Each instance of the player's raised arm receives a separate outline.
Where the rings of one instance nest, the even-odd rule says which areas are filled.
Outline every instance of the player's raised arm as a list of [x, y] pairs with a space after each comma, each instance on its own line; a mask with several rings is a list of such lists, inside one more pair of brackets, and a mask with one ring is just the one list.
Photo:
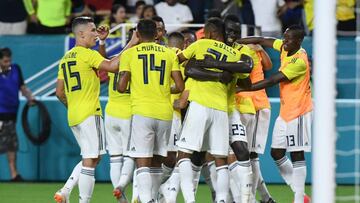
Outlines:
[[238, 43], [241, 44], [259, 44], [266, 47], [272, 48], [275, 40], [276, 40], [275, 38], [265, 37], [245, 37], [247, 38], [242, 38], [237, 40]]
[[236, 91], [238, 92], [243, 91], [255, 91], [269, 87], [270, 87], [288, 79], [281, 71], [280, 71], [275, 74], [271, 76], [270, 77], [260, 81], [253, 84], [248, 84], [239, 86]]

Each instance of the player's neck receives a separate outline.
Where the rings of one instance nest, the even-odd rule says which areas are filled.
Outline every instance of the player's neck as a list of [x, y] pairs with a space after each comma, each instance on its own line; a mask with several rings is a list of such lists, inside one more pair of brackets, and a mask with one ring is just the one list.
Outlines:
[[289, 51], [288, 50], [287, 56], [291, 56], [295, 54], [296, 52], [297, 54], [297, 51], [302, 47], [299, 47], [293, 50]]
[[76, 41], [75, 47], [76, 46], [78, 46], [86, 48], [91, 48], [84, 42], [80, 41]]

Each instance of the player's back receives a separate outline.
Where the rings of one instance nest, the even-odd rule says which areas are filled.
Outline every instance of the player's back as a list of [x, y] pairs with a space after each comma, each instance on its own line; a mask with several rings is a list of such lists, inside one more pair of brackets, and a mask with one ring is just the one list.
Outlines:
[[121, 57], [120, 71], [131, 71], [131, 80], [130, 84], [131, 90], [131, 99], [132, 113], [148, 117], [164, 120], [172, 120], [172, 106], [170, 102], [171, 71], [180, 71], [177, 56], [173, 51], [163, 46], [157, 44], [153, 42], [148, 43], [142, 43], [124, 52]]
[[[227, 111], [228, 105], [227, 106], [228, 91], [228, 86], [219, 82], [211, 81], [197, 81], [193, 79], [188, 79], [192, 81], [191, 82], [191, 89], [189, 97], [189, 101], [194, 101], [202, 105], [219, 110], [223, 111]], [[182, 52], [184, 56], [188, 59], [194, 57], [197, 59], [204, 59], [205, 54], [213, 56], [217, 60], [221, 61], [234, 62], [239, 61], [240, 57], [239, 52], [222, 42], [214, 40], [208, 39], [202, 39], [195, 42]], [[218, 69], [211, 69], [214, 71], [218, 71]]]
[[63, 79], [65, 84], [65, 93], [67, 98], [68, 108], [68, 118], [70, 126], [77, 125], [91, 115], [102, 115], [99, 99], [100, 87], [100, 79], [99, 81], [97, 70], [100, 64], [105, 59], [96, 51], [79, 46], [76, 46], [67, 52], [61, 60], [59, 64], [59, 79]]

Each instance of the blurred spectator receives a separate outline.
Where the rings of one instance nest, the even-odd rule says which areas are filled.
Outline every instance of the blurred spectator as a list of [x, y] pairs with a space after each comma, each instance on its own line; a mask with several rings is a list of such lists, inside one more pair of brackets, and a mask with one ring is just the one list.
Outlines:
[[[107, 25], [111, 28], [112, 28], [119, 24], [126, 23], [127, 23], [126, 16], [126, 11], [124, 6], [120, 4], [116, 4], [112, 6], [111, 12], [110, 19], [107, 19], [101, 22], [100, 24]], [[118, 29], [113, 33], [110, 34], [117, 37], [121, 37], [122, 35], [122, 31], [121, 29]]]
[[141, 15], [143, 11], [145, 5], [146, 5], [144, 1], [140, 0], [142, 1], [137, 1], [135, 5], [135, 15], [130, 18], [129, 21], [129, 22], [134, 23], [138, 23], [138, 22], [141, 17]]
[[[215, 17], [221, 18], [221, 13], [220, 11], [216, 9], [213, 9], [209, 11], [207, 15], [206, 20], [210, 18]], [[196, 38], [199, 39], [200, 39], [204, 38], [205, 34], [204, 33], [204, 28], [202, 28], [197, 31], [196, 32]]]
[[157, 13], [155, 7], [152, 5], [145, 5], [143, 9], [143, 11], [141, 15], [140, 19], [152, 19], [152, 17], [157, 16]]
[[285, 0], [288, 8], [284, 14], [279, 17], [281, 17], [282, 25], [282, 31], [284, 32], [286, 28], [290, 27], [292, 25], [298, 25], [303, 26], [302, 18], [303, 12], [303, 5], [302, 0]]
[[340, 31], [355, 31], [356, 29], [355, 7], [355, 0], [337, 0], [336, 16], [338, 21], [337, 28]]
[[0, 51], [0, 119], [0, 153], [7, 153], [8, 162], [10, 167], [11, 179], [13, 181], [21, 181], [23, 180], [21, 176], [18, 172], [16, 166], [16, 153], [18, 150], [18, 141], [16, 133], [16, 121], [17, 113], [19, 106], [19, 92], [20, 90], [30, 103], [32, 103], [34, 99], [30, 90], [26, 87], [21, 71], [20, 67], [16, 64], [12, 64], [12, 54], [10, 48], [2, 48]]
[[26, 21], [27, 13], [24, 6], [23, 0], [1, 0], [0, 3], [0, 35], [21, 35], [26, 33], [27, 23]]
[[255, 20], [254, 13], [252, 5], [253, 4], [249, 1], [251, 0], [234, 0], [238, 3], [239, 9], [238, 7], [239, 15], [238, 13], [240, 20], [241, 24], [254, 25], [255, 25]]
[[97, 24], [103, 20], [105, 20], [109, 18], [110, 16], [113, 3], [113, 0], [84, 0], [85, 8], [86, 9], [82, 12], [88, 13], [87, 12], [89, 8], [93, 14], [94, 20], [96, 24]]
[[[165, 24], [176, 24], [189, 23], [193, 21], [193, 17], [190, 8], [187, 6], [177, 2], [177, 0], [166, 0], [165, 2], [161, 2], [155, 5], [156, 11], [158, 15], [164, 19]], [[173, 27], [166, 26], [168, 27], [167, 29], [169, 33], [170, 33], [179, 29], [180, 29], [180, 27], [176, 27], [172, 26]]]
[[302, 0], [301, 3], [303, 3], [305, 19], [305, 21], [304, 25], [307, 25], [305, 26], [304, 26], [306, 31], [308, 35], [311, 35], [314, 28], [314, 0]]
[[164, 19], [159, 16], [153, 16], [152, 19], [156, 23], [157, 35], [155, 39], [157, 44], [164, 45], [166, 46], [168, 41], [166, 37], [166, 32], [165, 25], [163, 20]]
[[206, 4], [204, 1], [194, 0], [187, 0], [186, 3], [191, 10], [193, 17], [193, 23], [204, 23], [205, 10]]
[[71, 0], [24, 0], [26, 10], [30, 16], [32, 24], [29, 27], [29, 32], [39, 34], [65, 34], [66, 25], [70, 23], [71, 5]]
[[[137, 2], [140, 0], [127, 0], [127, 6], [131, 7], [135, 7]], [[153, 5], [154, 3], [154, 1], [152, 0], [144, 0], [145, 4], [148, 5]]]
[[251, 1], [255, 16], [255, 25], [261, 27], [262, 35], [262, 36], [279, 38], [282, 34], [282, 26], [279, 17], [281, 15], [286, 11], [287, 7], [284, 0], [251, 0]]

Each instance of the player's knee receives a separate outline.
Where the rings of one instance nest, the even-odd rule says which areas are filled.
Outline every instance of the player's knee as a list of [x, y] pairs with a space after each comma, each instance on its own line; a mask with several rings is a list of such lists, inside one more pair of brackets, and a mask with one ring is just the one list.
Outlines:
[[258, 158], [258, 154], [255, 152], [251, 152], [250, 155], [250, 159], [254, 159]]
[[247, 144], [246, 142], [238, 141], [231, 144], [232, 149], [238, 161], [245, 161], [250, 159], [250, 155]]
[[186, 158], [190, 158], [192, 153], [192, 151], [190, 150], [185, 149], [181, 148], [180, 148], [177, 155], [177, 162], [179, 162], [179, 160]]
[[202, 166], [205, 162], [205, 158], [206, 152], [194, 152], [191, 157], [191, 161], [194, 165], [198, 166]]
[[290, 154], [292, 162], [300, 161], [304, 161], [305, 160], [304, 151], [299, 151], [295, 152], [291, 152]]
[[278, 149], [272, 148], [271, 151], [271, 155], [274, 160], [278, 160], [284, 157], [286, 152], [286, 150], [284, 149]]

